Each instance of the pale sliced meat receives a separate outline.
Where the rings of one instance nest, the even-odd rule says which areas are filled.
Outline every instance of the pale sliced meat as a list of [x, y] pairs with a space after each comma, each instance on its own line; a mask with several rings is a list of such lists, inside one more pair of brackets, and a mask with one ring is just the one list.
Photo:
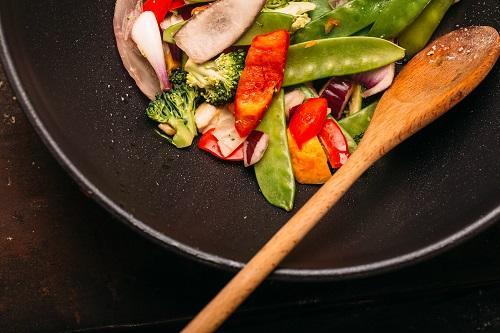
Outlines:
[[210, 7], [198, 13], [183, 26], [174, 36], [177, 46], [181, 48], [189, 57], [194, 63], [203, 63], [213, 58], [235, 43], [254, 22], [256, 17], [260, 12], [267, 0], [218, 0], [210, 5]]

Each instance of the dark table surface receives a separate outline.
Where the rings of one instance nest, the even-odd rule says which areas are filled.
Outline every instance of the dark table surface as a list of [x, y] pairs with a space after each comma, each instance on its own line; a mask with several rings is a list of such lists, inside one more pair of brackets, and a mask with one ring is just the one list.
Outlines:
[[[84, 195], [49, 154], [24, 116], [8, 83], [4, 71], [0, 68], [0, 332], [54, 332], [80, 330], [119, 332], [160, 332], [176, 331], [229, 280], [233, 274], [184, 259], [148, 242], [111, 217], [100, 207]], [[313, 332], [387, 331], [410, 332], [500, 332], [500, 224], [465, 244], [437, 258], [400, 271], [366, 279], [340, 282], [302, 283], [272, 280], [265, 283], [222, 329], [228, 332], [271, 332], [282, 331]]]

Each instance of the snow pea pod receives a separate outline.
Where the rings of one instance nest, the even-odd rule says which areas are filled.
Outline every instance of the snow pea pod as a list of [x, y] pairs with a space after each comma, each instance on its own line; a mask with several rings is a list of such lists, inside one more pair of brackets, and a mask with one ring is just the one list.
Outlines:
[[348, 75], [367, 71], [384, 66], [404, 58], [404, 49], [386, 40], [377, 38], [376, 37], [345, 37], [324, 39], [293, 45], [289, 48], [283, 86], [289, 86], [328, 77]]
[[163, 41], [171, 44], [175, 44], [174, 36], [183, 25], [187, 23], [187, 21], [183, 21], [172, 25], [165, 29], [163, 33]]
[[292, 41], [294, 43], [299, 43], [311, 40], [333, 37], [342, 37], [351, 35], [375, 22], [383, 9], [388, 4], [389, 0], [353, 0], [343, 6], [337, 8], [312, 21], [294, 35]]
[[406, 49], [406, 56], [410, 57], [412, 56], [424, 48], [427, 44], [441, 21], [448, 10], [454, 2], [454, 0], [432, 0], [416, 20], [401, 33], [398, 39], [401, 46]]
[[342, 119], [338, 122], [342, 129], [343, 129], [353, 138], [359, 140], [362, 136], [368, 127], [376, 108], [378, 101], [377, 101], [364, 108], [358, 112], [350, 116], [346, 117]]
[[240, 46], [245, 45], [250, 45], [254, 37], [258, 35], [268, 33], [277, 30], [281, 30], [281, 29], [290, 31], [290, 29], [294, 20], [294, 17], [290, 15], [280, 13], [268, 12], [263, 12], [258, 16], [253, 24], [249, 29], [234, 45]]
[[316, 4], [316, 8], [312, 11], [308, 13], [310, 18], [314, 20], [331, 11], [332, 11], [332, 8], [329, 2], [329, 0], [310, 0], [309, 2]]
[[271, 105], [257, 129], [269, 135], [269, 145], [263, 157], [255, 166], [256, 177], [260, 188], [264, 196], [267, 200], [271, 204], [289, 211], [293, 208], [295, 193], [295, 181], [291, 161], [286, 130], [286, 126], [284, 104], [284, 93], [282, 89], [274, 98]]
[[371, 28], [369, 35], [371, 36], [383, 38], [392, 38], [396, 37], [418, 17], [429, 3], [431, 0], [414, 0], [410, 1], [406, 0], [392, 0], [382, 11]]

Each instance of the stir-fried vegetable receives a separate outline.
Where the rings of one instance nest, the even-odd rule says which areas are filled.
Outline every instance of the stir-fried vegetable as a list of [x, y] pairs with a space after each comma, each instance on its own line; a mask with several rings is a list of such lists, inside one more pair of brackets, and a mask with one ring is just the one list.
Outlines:
[[141, 90], [152, 100], [146, 110], [147, 116], [157, 123], [157, 132], [179, 149], [191, 146], [197, 134], [202, 133], [196, 146], [222, 161], [242, 162], [245, 167], [253, 166], [261, 192], [269, 203], [288, 211], [293, 208], [296, 182], [304, 184], [322, 184], [330, 178], [333, 170], [341, 167], [355, 150], [367, 129], [376, 108], [377, 102], [367, 105], [373, 96], [391, 87], [396, 71], [396, 62], [415, 53], [423, 48], [454, 0], [215, 0], [117, 0], [113, 24], [119, 52], [125, 66]]
[[208, 103], [215, 105], [222, 105], [233, 101], [241, 74], [244, 67], [246, 53], [242, 50], [221, 54], [217, 59], [201, 64], [197, 64], [190, 60], [186, 61], [185, 68], [187, 72], [187, 81], [189, 85], [200, 88], [201, 94]]
[[197, 135], [197, 131], [195, 122], [194, 113], [198, 103], [199, 95], [196, 88], [192, 88], [180, 79], [178, 82], [177, 78], [183, 75], [176, 75], [176, 82], [172, 89], [160, 95], [153, 101], [149, 105], [146, 110], [146, 113], [149, 118], [161, 124], [167, 124], [173, 131], [164, 136], [166, 139], [178, 148], [183, 148], [191, 145], [195, 136]]
[[174, 36], [177, 45], [188, 55], [190, 59], [196, 63], [203, 63], [211, 59], [219, 54], [236, 42], [253, 23], [256, 17], [265, 4], [265, 0], [220, 0], [215, 2], [206, 9], [193, 16]]
[[309, 23], [302, 29], [293, 36], [292, 43], [298, 43], [325, 38], [334, 37], [342, 37], [349, 36], [359, 31], [373, 23], [379, 16], [381, 11], [387, 4], [390, 0], [352, 0], [347, 5], [339, 7]]
[[288, 143], [292, 160], [292, 165], [295, 178], [300, 184], [324, 184], [331, 176], [331, 172], [328, 166], [328, 160], [324, 150], [317, 136], [315, 136], [306, 142], [300, 148], [297, 144], [292, 134], [288, 130]]
[[373, 25], [369, 33], [372, 36], [384, 38], [395, 38], [408, 26], [415, 20], [431, 0], [414, 0], [410, 1], [406, 0], [391, 0], [381, 13]]
[[327, 116], [327, 100], [323, 98], [311, 98], [298, 107], [291, 118], [289, 126], [289, 130], [299, 148], [302, 148], [303, 144], [314, 137], [316, 137], [323, 127]]
[[161, 37], [154, 14], [152, 12], [146, 11], [141, 14], [136, 20], [132, 28], [131, 36], [141, 53], [149, 62], [153, 68], [159, 80], [161, 89], [166, 90], [170, 88], [170, 84], [166, 67], [165, 58]]
[[236, 128], [241, 136], [247, 136], [252, 130], [256, 128], [270, 104], [274, 95], [275, 91], [280, 89], [283, 79], [283, 73], [287, 57], [289, 42], [289, 33], [285, 30], [279, 30], [272, 33], [258, 36], [253, 41], [248, 52], [245, 65], [237, 90], [235, 102], [235, 106]]
[[370, 37], [341, 37], [311, 41], [299, 44], [292, 45], [289, 49], [285, 72], [285, 76], [283, 85], [288, 86], [334, 76], [340, 76], [369, 71], [390, 64], [403, 58], [405, 54], [403, 49], [393, 43], [382, 39]]
[[264, 196], [269, 203], [289, 211], [293, 208], [296, 188], [292, 167], [286, 131], [286, 126], [284, 106], [284, 94], [281, 90], [274, 98], [272, 103], [259, 126], [258, 130], [266, 133], [269, 137], [269, 145], [263, 157], [255, 166], [255, 173], [260, 188]]
[[406, 49], [406, 56], [411, 57], [426, 46], [432, 35], [448, 10], [455, 1], [453, 0], [432, 0], [425, 8], [424, 10], [416, 20], [402, 32], [398, 39], [401, 46]]

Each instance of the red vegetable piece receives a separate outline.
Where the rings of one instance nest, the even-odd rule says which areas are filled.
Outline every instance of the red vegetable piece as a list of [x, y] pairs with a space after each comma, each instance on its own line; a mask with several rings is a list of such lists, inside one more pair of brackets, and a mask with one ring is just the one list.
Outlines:
[[322, 129], [325, 123], [326, 119], [328, 106], [326, 98], [312, 98], [307, 100], [302, 104], [298, 108], [293, 114], [289, 126], [290, 131], [300, 150], [303, 144], [312, 138], [318, 135], [318, 134]]
[[235, 108], [236, 128], [240, 136], [244, 137], [249, 135], [251, 131], [255, 129], [263, 117], [271, 102], [275, 91], [281, 89], [289, 44], [289, 32], [285, 30], [279, 30], [266, 34], [257, 36], [253, 39], [246, 58], [245, 67], [241, 76], [237, 90], [235, 100]]
[[168, 10], [172, 11], [180, 8], [185, 6], [186, 4], [184, 0], [173, 0], [171, 6], [172, 7]]
[[225, 158], [222, 154], [219, 147], [217, 138], [212, 134], [215, 129], [211, 129], [203, 134], [200, 139], [198, 143], [198, 147], [203, 150], [208, 152], [214, 156], [227, 161], [243, 161], [243, 145], [237, 148], [232, 154]]
[[158, 24], [160, 24], [164, 19], [169, 10], [171, 10], [172, 2], [172, 0], [146, 0], [143, 6], [143, 11], [152, 11], [154, 14], [157, 20]]
[[327, 119], [322, 129], [319, 134], [319, 138], [327, 154], [330, 164], [332, 168], [337, 169], [341, 167], [346, 162], [350, 155], [349, 154], [348, 143], [339, 126], [335, 121], [331, 119]]

